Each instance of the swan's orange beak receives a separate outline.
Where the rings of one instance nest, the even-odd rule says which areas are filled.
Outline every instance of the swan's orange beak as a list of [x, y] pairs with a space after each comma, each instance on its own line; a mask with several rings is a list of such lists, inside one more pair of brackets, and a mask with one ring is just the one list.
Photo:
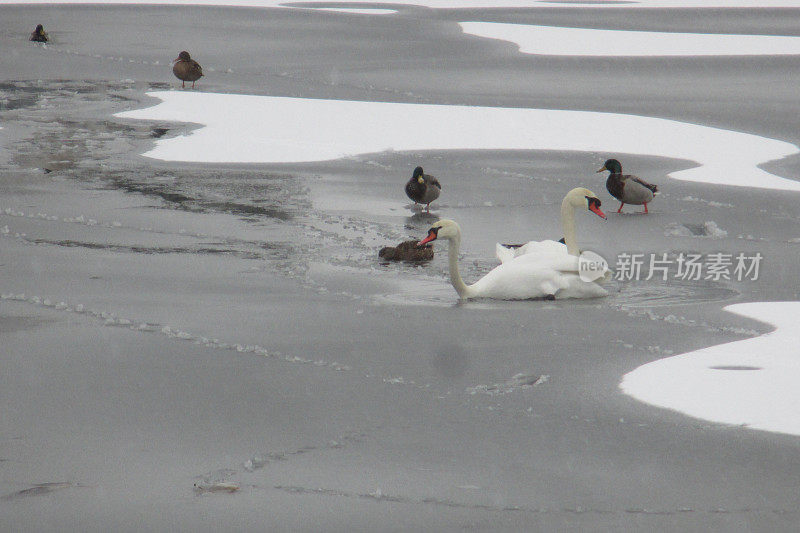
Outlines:
[[588, 206], [590, 210], [603, 219], [607, 219], [607, 217], [603, 211], [593, 202], [591, 202]]
[[423, 246], [429, 242], [434, 241], [437, 237], [437, 232], [435, 228], [431, 228], [428, 233], [428, 235], [426, 238], [419, 242], [417, 246]]

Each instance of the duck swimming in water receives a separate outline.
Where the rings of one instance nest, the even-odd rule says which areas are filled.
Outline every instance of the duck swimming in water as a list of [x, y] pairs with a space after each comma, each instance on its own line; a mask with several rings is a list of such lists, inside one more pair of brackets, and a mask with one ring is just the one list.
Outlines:
[[380, 249], [379, 256], [385, 260], [390, 261], [395, 261], [418, 262], [432, 260], [434, 255], [432, 246], [428, 245], [419, 246], [417, 240], [411, 240], [405, 241], [394, 247], [387, 246]]
[[31, 34], [30, 41], [39, 42], [45, 43], [49, 41], [49, 38], [47, 34], [44, 30], [42, 24], [38, 24], [35, 29]]
[[609, 159], [604, 164], [597, 172], [609, 170], [610, 174], [606, 182], [606, 186], [609, 193], [621, 202], [620, 207], [616, 213], [620, 213], [624, 204], [644, 205], [644, 213], [648, 213], [648, 209], [647, 204], [653, 200], [655, 193], [659, 191], [657, 186], [646, 182], [636, 176], [622, 174], [622, 167], [620, 162], [615, 159]]
[[433, 176], [424, 174], [423, 167], [419, 166], [414, 169], [412, 177], [406, 184], [405, 189], [407, 196], [417, 204], [427, 204], [428, 213], [430, 209], [430, 203], [438, 198], [442, 188], [438, 180]]
[[192, 82], [192, 88], [194, 88], [196, 81], [200, 79], [203, 75], [202, 67], [196, 61], [192, 59], [187, 51], [180, 51], [178, 58], [174, 59], [173, 72], [178, 79], [182, 80], [182, 88], [185, 88], [185, 82], [190, 81]]

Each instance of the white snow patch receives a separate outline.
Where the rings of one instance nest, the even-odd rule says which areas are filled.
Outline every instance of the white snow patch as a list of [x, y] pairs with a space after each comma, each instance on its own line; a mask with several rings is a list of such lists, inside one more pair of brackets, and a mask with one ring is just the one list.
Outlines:
[[528, 54], [567, 56], [742, 56], [765, 55], [800, 55], [800, 37], [763, 35], [679, 33], [573, 28], [491, 22], [459, 22], [464, 33], [481, 37], [512, 42], [519, 46], [520, 52]]
[[800, 302], [756, 302], [730, 305], [724, 310], [774, 325], [775, 331], [753, 338], [719, 345], [658, 360], [642, 366], [624, 376], [620, 386], [624, 392], [645, 403], [678, 411], [694, 417], [727, 424], [742, 425], [755, 429], [800, 435], [800, 388], [796, 385], [800, 379], [800, 353], [796, 348], [800, 341]]
[[399, 13], [394, 9], [370, 8], [366, 8], [362, 9], [358, 8], [337, 8], [313, 6], [290, 6], [292, 7], [296, 7], [304, 9], [312, 9], [318, 11], [322, 11], [339, 13], [350, 14], [379, 15], [386, 15]]
[[704, 228], [707, 236], [713, 238], [723, 238], [727, 236], [728, 232], [722, 229], [713, 221], [708, 221], [704, 223]]
[[[156, 141], [156, 147], [144, 156], [168, 161], [281, 163], [320, 161], [389, 150], [412, 151], [443, 149], [516, 149], [565, 150], [652, 155], [696, 161], [699, 167], [670, 173], [671, 178], [715, 184], [800, 191], [800, 182], [779, 177], [758, 168], [759, 164], [797, 153], [799, 148], [792, 144], [751, 134], [659, 118], [612, 113], [560, 110], [352, 101], [171, 91], [148, 92], [163, 102], [154, 107], [118, 113], [121, 118], [198, 123], [206, 126], [185, 135]], [[268, 126], [281, 123], [280, 129]]]
[[718, 226], [716, 222], [712, 221], [707, 221], [700, 225], [693, 226], [694, 230], [687, 225], [674, 222], [667, 224], [665, 227], [664, 235], [668, 237], [705, 237], [718, 239], [727, 237], [728, 232]]
[[681, 198], [682, 201], [704, 203], [711, 207], [726, 207], [730, 208], [735, 207], [733, 204], [720, 202], [694, 197], [690, 195], [685, 197]]

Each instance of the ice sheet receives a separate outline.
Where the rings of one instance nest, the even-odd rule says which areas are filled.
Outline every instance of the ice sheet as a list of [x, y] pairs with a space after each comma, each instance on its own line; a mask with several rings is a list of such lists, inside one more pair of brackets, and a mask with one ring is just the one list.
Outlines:
[[589, 29], [488, 22], [460, 22], [463, 32], [476, 36], [513, 42], [519, 46], [521, 52], [529, 54], [568, 56], [738, 56], [767, 55], [800, 55], [800, 37], [783, 36], [678, 33]]
[[643, 402], [678, 411], [694, 417], [729, 424], [744, 425], [756, 429], [800, 435], [800, 389], [796, 386], [800, 375], [800, 355], [796, 348], [800, 342], [800, 331], [797, 318], [800, 314], [800, 302], [756, 302], [726, 306], [725, 310], [774, 325], [775, 331], [755, 338], [723, 344], [651, 362], [625, 375], [620, 386], [624, 392]]
[[144, 156], [169, 161], [286, 163], [332, 160], [348, 156], [375, 152], [450, 149], [494, 149], [595, 151], [610, 155], [623, 153], [661, 156], [696, 161], [700, 166], [669, 174], [676, 179], [724, 185], [756, 187], [800, 192], [800, 182], [785, 179], [761, 170], [757, 165], [797, 153], [799, 148], [789, 143], [750, 134], [670, 120], [632, 115], [581, 111], [371, 102], [205, 93], [184, 91], [158, 91], [147, 94], [163, 101], [154, 107], [117, 114], [122, 118], [198, 123], [207, 126], [182, 136], [161, 140]]
[[[503, 0], [496, 2], [489, 0], [415, 0], [404, 2], [392, 0], [376, 0], [368, 3], [377, 5], [388, 4], [416, 5], [433, 8], [482, 8], [523, 7], [534, 8], [538, 7], [581, 8], [731, 8], [798, 8], [796, 0], [658, 0], [590, 2], [519, 0]], [[79, 4], [148, 4], [171, 5], [205, 5], [255, 7], [284, 7], [288, 4], [298, 7], [304, 2], [292, 2], [288, 0], [149, 0], [142, 1], [127, 0], [0, 0], [0, 4], [56, 4], [60, 3]]]

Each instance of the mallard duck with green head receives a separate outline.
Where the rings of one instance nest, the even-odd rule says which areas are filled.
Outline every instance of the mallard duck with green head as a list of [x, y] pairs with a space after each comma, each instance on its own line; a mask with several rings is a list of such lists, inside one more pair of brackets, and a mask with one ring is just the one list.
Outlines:
[[439, 182], [434, 176], [426, 174], [421, 166], [417, 166], [414, 171], [412, 177], [406, 184], [405, 189], [407, 196], [417, 204], [426, 204], [428, 212], [430, 209], [430, 203], [438, 198], [442, 188]]
[[617, 159], [609, 159], [604, 164], [597, 172], [609, 171], [610, 174], [606, 182], [606, 187], [609, 193], [621, 202], [620, 206], [617, 213], [621, 212], [622, 208], [625, 204], [644, 205], [644, 213], [648, 213], [648, 208], [647, 204], [653, 200], [655, 193], [659, 191], [656, 185], [648, 183], [634, 175], [622, 174], [622, 165]]

